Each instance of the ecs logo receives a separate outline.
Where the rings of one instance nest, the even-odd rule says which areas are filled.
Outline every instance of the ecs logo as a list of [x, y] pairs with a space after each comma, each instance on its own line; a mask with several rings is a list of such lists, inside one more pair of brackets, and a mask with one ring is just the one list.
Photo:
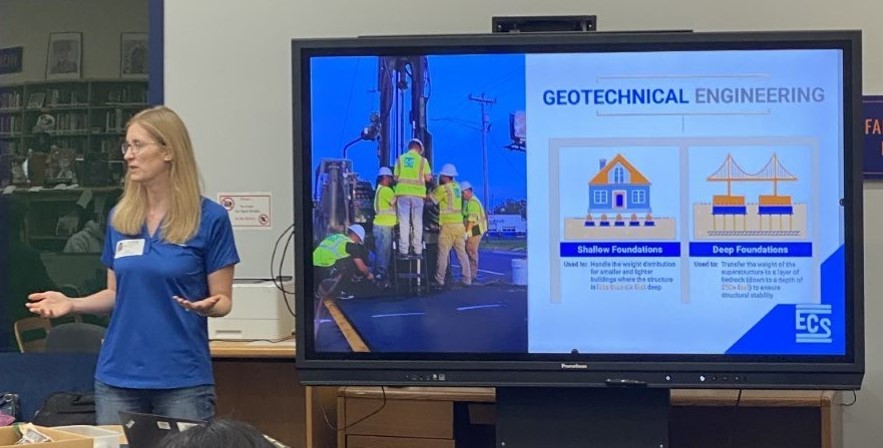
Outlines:
[[832, 312], [829, 304], [810, 305], [806, 304], [798, 304], [795, 308], [795, 319], [796, 343], [832, 343], [832, 322], [830, 316]]

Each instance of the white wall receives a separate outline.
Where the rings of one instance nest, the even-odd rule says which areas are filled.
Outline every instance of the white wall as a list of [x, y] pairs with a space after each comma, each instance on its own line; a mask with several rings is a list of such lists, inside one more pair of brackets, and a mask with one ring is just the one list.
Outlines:
[[28, 81], [45, 81], [49, 34], [55, 32], [81, 32], [83, 41], [82, 79], [112, 79], [120, 77], [120, 41], [122, 32], [148, 32], [148, 17], [147, 0], [0, 0], [0, 42], [3, 47], [24, 46], [23, 72], [0, 76], [0, 84], [13, 84]]
[[[598, 14], [600, 30], [692, 29], [699, 31], [798, 29], [863, 29], [865, 93], [883, 93], [883, 28], [878, 19], [883, 16], [883, 3], [878, 0], [747, 0], [736, 2], [677, 0], [650, 2], [625, 2], [617, 0], [539, 2], [535, 0], [466, 0], [422, 1], [376, 0], [369, 2], [346, 0], [252, 0], [248, 2], [221, 2], [210, 0], [166, 0], [166, 101], [183, 115], [191, 127], [209, 194], [221, 191], [272, 191], [275, 225], [272, 232], [238, 232], [237, 239], [245, 261], [237, 274], [248, 277], [267, 277], [269, 254], [276, 237], [292, 219], [291, 138], [290, 37], [332, 37], [372, 34], [399, 34], [487, 32], [493, 15], [570, 14]], [[866, 191], [866, 241], [868, 374], [857, 404], [845, 411], [846, 448], [863, 448], [879, 445], [883, 432], [878, 416], [883, 415], [883, 345], [875, 343], [883, 338], [883, 330], [873, 325], [875, 317], [883, 315], [883, 276], [875, 275], [883, 253], [883, 236], [873, 230], [883, 226], [883, 208], [871, 206], [883, 202], [883, 186], [867, 186]]]

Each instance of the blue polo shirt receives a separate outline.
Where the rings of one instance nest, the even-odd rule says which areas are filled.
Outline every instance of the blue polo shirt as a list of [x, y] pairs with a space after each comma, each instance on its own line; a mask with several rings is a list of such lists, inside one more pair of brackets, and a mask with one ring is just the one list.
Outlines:
[[185, 310], [172, 299], [175, 295], [194, 301], [208, 297], [208, 274], [239, 262], [231, 224], [226, 210], [215, 202], [202, 197], [200, 225], [197, 234], [183, 245], [164, 242], [157, 231], [152, 237], [144, 226], [140, 235], [122, 235], [109, 224], [101, 261], [115, 273], [117, 287], [115, 304], [96, 368], [96, 379], [110, 386], [143, 389], [169, 389], [214, 384], [208, 343], [207, 318]]

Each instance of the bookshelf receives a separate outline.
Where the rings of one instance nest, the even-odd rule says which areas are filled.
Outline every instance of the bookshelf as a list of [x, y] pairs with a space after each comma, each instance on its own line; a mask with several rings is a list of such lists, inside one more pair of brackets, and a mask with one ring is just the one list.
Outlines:
[[[14, 177], [13, 167], [21, 165], [31, 152], [44, 153], [50, 159], [54, 150], [64, 150], [75, 155], [76, 163], [74, 169], [79, 185], [100, 186], [118, 184], [123, 172], [122, 158], [118, 149], [124, 137], [124, 126], [129, 118], [147, 106], [147, 81], [113, 79], [109, 80], [48, 81], [0, 87], [0, 158], [5, 158], [7, 163], [0, 163], [0, 188], [12, 183], [21, 185], [23, 179]], [[32, 175], [28, 186], [34, 186], [35, 180]], [[35, 184], [43, 184], [47, 179], [38, 179]], [[53, 170], [49, 165], [48, 169], [50, 178]]]

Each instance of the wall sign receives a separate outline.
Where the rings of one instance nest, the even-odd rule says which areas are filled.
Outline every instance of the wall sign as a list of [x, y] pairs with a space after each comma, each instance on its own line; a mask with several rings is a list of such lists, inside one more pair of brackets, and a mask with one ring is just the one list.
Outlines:
[[218, 193], [218, 203], [222, 205], [228, 212], [234, 229], [243, 229], [268, 230], [272, 228], [271, 193]]
[[874, 179], [883, 180], [883, 96], [865, 96], [863, 101], [864, 107], [864, 112], [862, 122], [862, 128], [864, 132], [864, 177], [867, 179]]

